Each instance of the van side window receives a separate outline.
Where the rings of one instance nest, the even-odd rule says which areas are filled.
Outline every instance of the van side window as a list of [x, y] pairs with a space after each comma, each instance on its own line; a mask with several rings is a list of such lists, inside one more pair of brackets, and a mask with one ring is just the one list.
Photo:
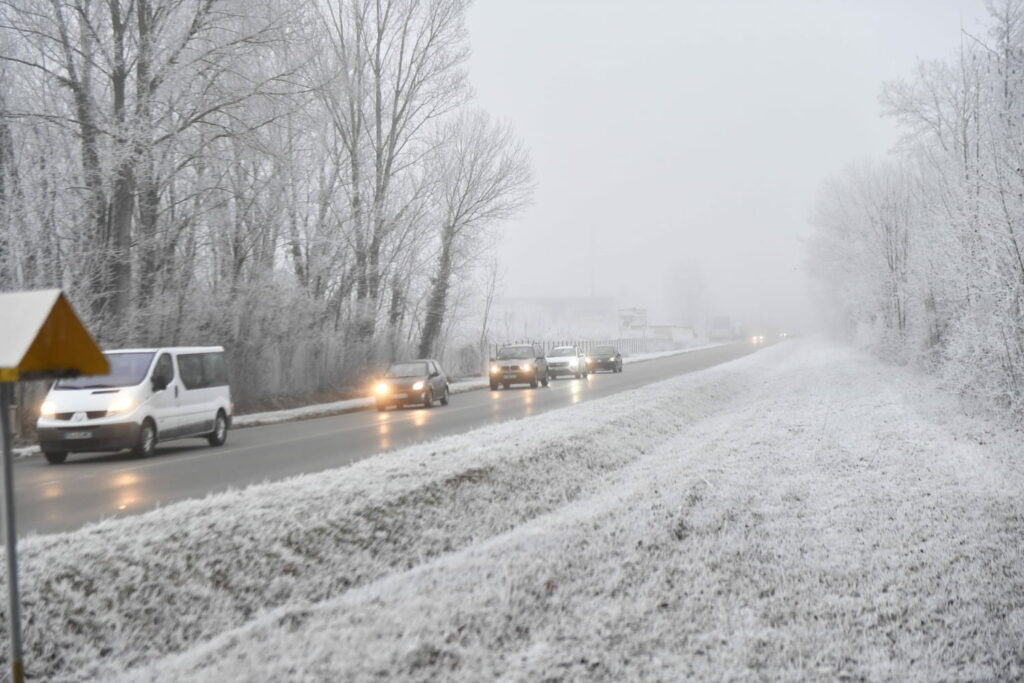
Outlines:
[[174, 378], [174, 369], [170, 354], [164, 353], [158, 359], [152, 375], [154, 379], [159, 378], [163, 380], [165, 384], [170, 384]]
[[218, 352], [202, 354], [203, 368], [205, 386], [211, 387], [228, 385], [227, 370], [223, 353]]
[[198, 389], [217, 386], [223, 386], [228, 384], [227, 375], [223, 354], [219, 352], [208, 353], [179, 354], [177, 358], [182, 382], [186, 389]]
[[186, 389], [198, 389], [204, 386], [203, 376], [202, 359], [200, 354], [179, 354], [177, 358], [181, 379]]

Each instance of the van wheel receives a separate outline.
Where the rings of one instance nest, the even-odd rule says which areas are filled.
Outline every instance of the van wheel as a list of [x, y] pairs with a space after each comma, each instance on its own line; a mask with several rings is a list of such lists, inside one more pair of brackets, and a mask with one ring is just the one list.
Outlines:
[[51, 464], [63, 464], [66, 460], [69, 453], [62, 451], [53, 451], [45, 450], [43, 453], [47, 461]]
[[226, 417], [222, 411], [218, 411], [217, 415], [215, 419], [214, 430], [206, 437], [210, 446], [217, 447], [222, 446], [226, 441], [228, 428]]
[[137, 442], [132, 450], [135, 455], [140, 458], [145, 458], [150, 456], [154, 452], [157, 441], [157, 437], [155, 425], [148, 417], [143, 423], [140, 429]]

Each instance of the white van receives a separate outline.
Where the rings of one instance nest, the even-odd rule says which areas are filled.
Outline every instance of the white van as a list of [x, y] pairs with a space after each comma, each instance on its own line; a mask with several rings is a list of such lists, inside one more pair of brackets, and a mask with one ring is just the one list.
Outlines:
[[232, 407], [223, 346], [120, 350], [104, 352], [111, 368], [109, 374], [63, 379], [53, 385], [41, 407], [37, 430], [41, 449], [50, 464], [64, 463], [69, 452], [132, 450], [139, 458], [151, 455], [158, 441], [190, 437], [205, 437], [212, 447], [225, 444], [232, 417]]

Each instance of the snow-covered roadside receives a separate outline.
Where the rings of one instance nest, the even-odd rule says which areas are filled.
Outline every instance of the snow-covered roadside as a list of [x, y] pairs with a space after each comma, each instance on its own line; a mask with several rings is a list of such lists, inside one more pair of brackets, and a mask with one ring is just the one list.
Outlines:
[[39, 677], [106, 677], [110, 671], [182, 649], [244, 623], [262, 610], [280, 605], [321, 601], [388, 574], [500, 533], [593, 491], [598, 476], [642, 455], [686, 425], [717, 408], [747, 384], [739, 376], [725, 383], [720, 376], [691, 381], [687, 399], [681, 403], [675, 389], [645, 390], [575, 406], [572, 419], [556, 411], [368, 459], [353, 466], [179, 504], [126, 520], [111, 520], [71, 533], [27, 538], [22, 541], [23, 591], [31, 620], [25, 630], [30, 672]]
[[[516, 430], [509, 423], [462, 437], [364, 462], [360, 478], [374, 470], [389, 493], [370, 485], [364, 514], [347, 519], [369, 527], [352, 541], [350, 526], [318, 540], [316, 559], [334, 547], [359, 547], [351, 565], [343, 560], [323, 582], [334, 585], [337, 597], [322, 602], [288, 599], [288, 604], [186, 651], [123, 673], [125, 680], [246, 680], [256, 672], [264, 679], [311, 680], [649, 679], [906, 680], [1020, 679], [1024, 670], [1024, 507], [1018, 435], [960, 416], [955, 400], [932, 395], [934, 384], [856, 353], [798, 342], [766, 350], [721, 367], [569, 410], [612, 417], [598, 439], [580, 444], [519, 435], [516, 450], [498, 446]], [[305, 571], [312, 561], [300, 552], [265, 589]], [[328, 505], [357, 511], [351, 488], [338, 481], [342, 494]], [[117, 662], [82, 669], [78, 675], [111, 675]], [[445, 479], [439, 481], [425, 457], [440, 457]], [[554, 427], [564, 410], [534, 418]], [[282, 541], [280, 528], [263, 535], [271, 546]], [[535, 458], [516, 458], [518, 449], [534, 452]]]

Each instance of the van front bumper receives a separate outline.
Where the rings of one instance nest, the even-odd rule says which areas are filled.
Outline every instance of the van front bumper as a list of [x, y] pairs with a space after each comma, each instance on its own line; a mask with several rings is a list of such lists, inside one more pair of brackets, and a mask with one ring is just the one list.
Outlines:
[[64, 427], [36, 427], [40, 447], [42, 451], [60, 452], [112, 451], [135, 447], [141, 425], [129, 422], [123, 423], [96, 425], [79, 425]]

